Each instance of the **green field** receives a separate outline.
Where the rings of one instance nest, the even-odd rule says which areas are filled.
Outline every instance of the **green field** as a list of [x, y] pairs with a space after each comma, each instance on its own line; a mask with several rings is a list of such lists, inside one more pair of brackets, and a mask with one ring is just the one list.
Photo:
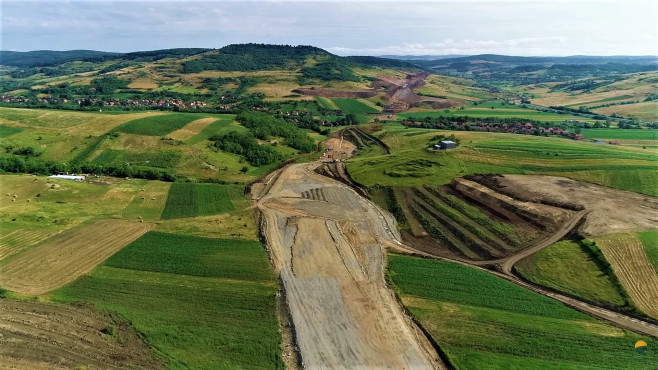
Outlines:
[[[412, 187], [426, 185], [437, 186], [449, 183], [454, 178], [476, 173], [527, 174], [547, 174], [572, 178], [658, 197], [658, 175], [655, 170], [658, 157], [654, 152], [631, 148], [582, 142], [560, 138], [510, 134], [457, 131], [453, 132], [434, 130], [404, 129], [398, 124], [390, 123], [385, 125], [381, 131], [374, 133], [391, 148], [391, 155], [358, 156], [348, 162], [348, 170], [356, 181], [366, 186], [380, 185], [387, 186]], [[456, 136], [461, 142], [457, 150], [441, 151], [429, 149], [428, 144], [436, 134]]]
[[471, 104], [458, 109], [453, 108], [448, 110], [401, 113], [397, 115], [400, 119], [420, 119], [428, 117], [451, 116], [469, 116], [475, 118], [492, 117], [525, 119], [549, 122], [560, 122], [568, 120], [578, 120], [584, 122], [593, 121], [592, 119], [566, 114], [562, 114], [547, 112], [542, 112], [537, 110], [499, 102], [488, 102], [475, 105]]
[[164, 150], [152, 152], [147, 152], [137, 153], [114, 149], [106, 149], [91, 161], [96, 164], [105, 165], [117, 164], [121, 165], [128, 163], [137, 165], [164, 168], [175, 168], [179, 162], [182, 156], [180, 152], [175, 150]]
[[236, 197], [242, 187], [231, 185], [209, 184], [183, 183], [173, 183], [170, 189], [165, 208], [162, 214], [162, 219], [168, 219], [209, 215], [230, 211], [235, 209], [232, 198]]
[[52, 296], [54, 301], [71, 303], [83, 301], [91, 303], [100, 308], [118, 313], [128, 320], [172, 369], [197, 368], [202, 369], [233, 368], [254, 369], [283, 367], [280, 355], [280, 342], [275, 304], [276, 283], [265, 251], [259, 242], [203, 238], [157, 233], [152, 232], [145, 235], [113, 256], [91, 273], [54, 292]]
[[336, 109], [334, 105], [328, 100], [328, 98], [319, 97], [315, 97], [315, 99], [318, 103], [321, 109], [334, 110]]
[[380, 110], [374, 108], [356, 99], [346, 98], [334, 98], [330, 99], [345, 113], [347, 114], [351, 113], [356, 115], [359, 123], [364, 123], [369, 121], [371, 119], [366, 115], [369, 114], [380, 113]]
[[652, 347], [658, 345], [658, 341], [623, 330], [567, 307], [559, 302], [532, 292], [482, 271], [446, 261], [425, 260], [413, 257], [389, 255], [389, 278], [404, 304], [445, 353], [456, 368], [473, 369], [485, 367], [489, 369], [512, 369], [550, 368], [561, 369], [625, 368], [652, 369], [658, 360], [657, 352], [646, 353], [639, 361], [633, 346], [637, 340], [645, 340]]
[[598, 268], [596, 264], [587, 253], [583, 251], [578, 243], [573, 241], [561, 241], [546, 248], [518, 264], [515, 270], [525, 278], [537, 284], [549, 287], [590, 301], [610, 303], [617, 306], [625, 306], [627, 302], [624, 296], [618, 289], [611, 279]]
[[651, 231], [647, 232], [641, 232], [637, 234], [644, 247], [644, 249], [650, 261], [653, 265], [658, 275], [658, 231]]
[[122, 132], [141, 135], [163, 136], [181, 128], [193, 121], [202, 118], [207, 117], [207, 115], [180, 113], [173, 113], [164, 115], [140, 118], [125, 123], [118, 127], [117, 130]]
[[627, 140], [658, 140], [658, 130], [652, 129], [643, 129], [639, 130], [623, 129], [610, 128], [608, 129], [584, 129], [580, 132], [585, 138], [602, 139]]
[[2, 138], [7, 137], [20, 132], [22, 131], [22, 129], [17, 127], [12, 127], [1, 125], [0, 126], [0, 138]]

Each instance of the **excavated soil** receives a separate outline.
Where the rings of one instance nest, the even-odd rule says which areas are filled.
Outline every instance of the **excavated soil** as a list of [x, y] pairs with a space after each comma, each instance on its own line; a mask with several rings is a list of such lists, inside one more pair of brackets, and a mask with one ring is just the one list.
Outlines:
[[629, 231], [640, 231], [658, 228], [658, 199], [648, 196], [614, 189], [561, 177], [551, 176], [519, 175], [506, 175], [499, 179], [507, 191], [515, 192], [524, 197], [531, 197], [551, 201], [579, 204], [590, 212], [583, 227], [583, 232], [590, 236], [598, 236]]
[[386, 260], [384, 249], [386, 245], [400, 245], [393, 217], [359, 195], [348, 186], [315, 173], [318, 162], [310, 164], [293, 164], [266, 178], [261, 186], [254, 186], [252, 192], [262, 213], [261, 229], [266, 239], [270, 255], [284, 288], [303, 367], [314, 368], [387, 368], [404, 369], [443, 368], [443, 366], [428, 340], [405, 314], [386, 283], [384, 275]]

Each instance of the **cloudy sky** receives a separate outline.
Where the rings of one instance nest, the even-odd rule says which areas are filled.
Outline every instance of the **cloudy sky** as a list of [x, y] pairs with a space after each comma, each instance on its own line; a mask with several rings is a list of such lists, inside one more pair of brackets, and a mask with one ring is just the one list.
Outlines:
[[87, 49], [122, 52], [182, 47], [218, 48], [228, 44], [250, 42], [318, 46], [340, 55], [379, 55], [390, 54], [427, 55], [492, 53], [514, 55], [658, 55], [658, 1], [526, 0], [446, 0], [411, 2], [405, 1], [212, 1], [40, 0], [0, 0], [0, 49], [23, 51], [48, 49], [53, 50]]

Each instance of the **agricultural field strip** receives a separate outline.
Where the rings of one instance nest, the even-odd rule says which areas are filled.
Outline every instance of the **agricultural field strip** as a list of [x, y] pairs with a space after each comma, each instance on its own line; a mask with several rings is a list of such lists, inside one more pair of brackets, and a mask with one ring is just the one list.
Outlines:
[[652, 265], [649, 261], [645, 252], [642, 244], [636, 235], [631, 233], [622, 233], [624, 234], [610, 235], [596, 239], [596, 243], [604, 254], [606, 258], [611, 264], [615, 273], [626, 289], [629, 295], [638, 308], [651, 317], [658, 319], [658, 277]]
[[59, 235], [35, 248], [31, 248], [0, 267], [0, 285], [10, 290], [25, 294], [35, 295], [42, 294], [57, 288], [74, 280], [79, 276], [90, 271], [97, 265], [129, 243], [138, 238], [149, 230], [152, 225], [115, 219], [97, 221], [92, 224], [70, 230]]
[[184, 141], [190, 139], [198, 134], [205, 128], [212, 123], [219, 119], [215, 117], [206, 117], [208, 118], [203, 118], [193, 121], [179, 130], [174, 131], [167, 135], [167, 137], [176, 140]]
[[9, 256], [22, 251], [32, 246], [33, 246], [46, 239], [54, 233], [41, 229], [23, 229], [21, 230], [15, 230], [1, 236], [0, 239], [0, 261], [1, 261]]

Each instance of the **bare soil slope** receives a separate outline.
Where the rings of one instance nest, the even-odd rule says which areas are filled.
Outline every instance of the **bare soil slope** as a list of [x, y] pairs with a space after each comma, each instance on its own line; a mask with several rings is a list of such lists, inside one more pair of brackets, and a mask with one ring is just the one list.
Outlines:
[[523, 196], [583, 205], [590, 213], [582, 230], [589, 236], [598, 236], [620, 232], [649, 230], [658, 228], [658, 199], [643, 195], [609, 188], [561, 177], [551, 176], [517, 175], [506, 175], [499, 181], [506, 186], [506, 190], [518, 192]]
[[[23, 302], [7, 300], [0, 300], [0, 369], [71, 369], [75, 368], [96, 369], [109, 369], [128, 368], [155, 369], [164, 367], [153, 358], [148, 349], [138, 336], [126, 323], [84, 308], [29, 302]], [[113, 336], [101, 332], [109, 326], [114, 327], [115, 332]]]
[[384, 251], [385, 245], [397, 245], [400, 239], [393, 218], [343, 184], [319, 175], [314, 172], [319, 163], [291, 165], [267, 177], [261, 186], [253, 186], [255, 196], [262, 194], [258, 200], [258, 206], [262, 212], [262, 231], [266, 238], [270, 254], [285, 289], [303, 365], [309, 368], [375, 368], [418, 369], [443, 367], [428, 341], [405, 314], [385, 282], [384, 273], [386, 262]]

